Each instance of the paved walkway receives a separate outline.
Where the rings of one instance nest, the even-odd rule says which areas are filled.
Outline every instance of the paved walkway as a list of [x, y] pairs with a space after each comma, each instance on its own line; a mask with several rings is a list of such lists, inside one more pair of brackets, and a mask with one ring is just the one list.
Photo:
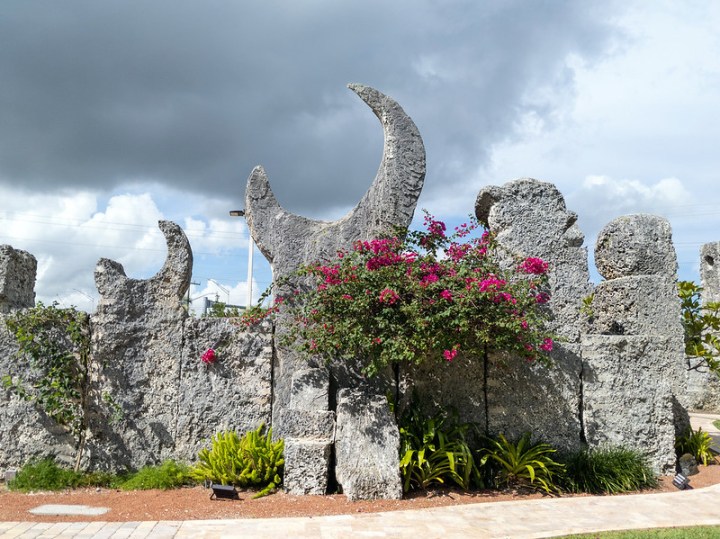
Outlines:
[[[409, 538], [418, 539], [474, 537], [481, 538], [540, 538], [596, 531], [703, 525], [720, 525], [720, 484], [706, 488], [665, 493], [619, 496], [596, 496], [471, 504], [419, 510], [302, 518], [133, 522], [91, 522], [57, 523], [0, 522], [0, 538], [168, 538], [240, 537], [245, 538], [343, 538], [348, 537]], [[693, 425], [713, 434], [719, 433], [711, 422], [719, 416], [692, 414]]]
[[347, 537], [412, 538], [416, 539], [476, 537], [481, 538], [538, 538], [593, 531], [699, 525], [720, 525], [720, 484], [708, 488], [667, 493], [622, 496], [559, 498], [544, 500], [484, 503], [408, 511], [301, 518], [218, 520], [171, 522], [110, 522], [56, 523], [0, 522], [0, 538], [57, 538], [192, 538], [219, 537], [266, 538], [273, 537], [296, 538], [342, 538]]

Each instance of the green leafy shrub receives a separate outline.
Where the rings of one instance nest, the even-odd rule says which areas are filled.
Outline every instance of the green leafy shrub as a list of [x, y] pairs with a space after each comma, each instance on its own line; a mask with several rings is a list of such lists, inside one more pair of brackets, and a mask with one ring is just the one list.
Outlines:
[[540, 443], [530, 444], [530, 433], [525, 433], [517, 443], [509, 442], [502, 433], [496, 439], [488, 438], [489, 446], [480, 450], [481, 457], [480, 464], [490, 463], [493, 481], [499, 487], [523, 487], [535, 490], [543, 490], [548, 493], [559, 492], [556, 480], [564, 473], [564, 466], [553, 460], [550, 456], [557, 451], [547, 443]]
[[59, 466], [51, 456], [43, 459], [32, 459], [19, 470], [15, 478], [8, 483], [8, 489], [25, 492], [41, 490], [48, 490], [53, 491], [86, 487], [115, 487], [118, 482], [118, 476], [112, 473], [96, 471], [92, 472], [79, 472]]
[[146, 466], [131, 475], [123, 481], [119, 483], [118, 488], [125, 490], [140, 490], [159, 489], [166, 490], [180, 487], [192, 482], [189, 466], [171, 460], [167, 460], [158, 466]]
[[644, 457], [636, 451], [619, 447], [609, 447], [590, 450], [582, 450], [568, 456], [565, 460], [566, 470], [565, 479], [563, 483], [566, 490], [573, 492], [583, 492], [595, 494], [613, 494], [657, 487], [657, 478]]
[[677, 437], [675, 446], [676, 452], [678, 456], [687, 453], [691, 454], [698, 461], [706, 465], [710, 462], [714, 462], [715, 457], [710, 448], [713, 442], [709, 434], [700, 428], [695, 432], [690, 426], [685, 434]]
[[281, 484], [284, 464], [284, 440], [272, 441], [272, 428], [263, 435], [264, 425], [260, 425], [257, 430], [248, 432], [241, 439], [235, 431], [220, 432], [212, 437], [210, 449], [202, 449], [198, 456], [199, 462], [190, 469], [190, 476], [199, 481], [212, 481], [213, 483], [243, 487], [261, 487], [262, 489], [254, 498], [260, 497], [269, 493]]
[[472, 484], [482, 487], [482, 479], [470, 448], [466, 440], [467, 431], [473, 426], [468, 423], [458, 423], [441, 412], [429, 418], [420, 412], [420, 407], [412, 403], [398, 420], [401, 441], [400, 458], [400, 468], [405, 492], [415, 488], [425, 489], [434, 484], [444, 484], [450, 480], [464, 490], [469, 490]]
[[89, 319], [88, 314], [73, 308], [59, 308], [56, 303], [46, 306], [39, 302], [35, 307], [14, 313], [5, 319], [6, 326], [14, 335], [19, 345], [17, 357], [26, 366], [22, 378], [6, 375], [2, 377], [3, 386], [26, 400], [36, 403], [50, 418], [70, 432], [75, 437], [77, 453], [74, 471], [78, 471], [85, 444], [88, 421], [87, 417], [88, 399], [88, 368], [90, 356], [90, 342]]
[[691, 281], [678, 281], [678, 294], [681, 300], [682, 320], [684, 331], [685, 354], [687, 358], [698, 360], [695, 365], [688, 365], [692, 370], [704, 365], [720, 377], [720, 338], [717, 337], [720, 330], [720, 302], [709, 302], [703, 305], [701, 298], [702, 288]]
[[77, 487], [82, 481], [82, 474], [69, 469], [59, 467], [52, 456], [39, 460], [31, 460], [20, 469], [15, 478], [8, 483], [8, 489], [26, 492], [44, 490], [54, 491]]

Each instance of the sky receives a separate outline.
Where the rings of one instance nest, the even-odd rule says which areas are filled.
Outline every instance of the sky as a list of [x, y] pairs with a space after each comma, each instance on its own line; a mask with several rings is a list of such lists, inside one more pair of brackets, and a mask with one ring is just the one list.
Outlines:
[[[245, 183], [254, 166], [264, 165], [278, 200], [289, 211], [312, 218], [334, 220], [357, 204], [374, 177], [382, 155], [383, 131], [371, 111], [345, 86], [352, 81], [369, 85], [394, 98], [414, 120], [425, 142], [428, 172], [418, 206], [453, 225], [471, 215], [479, 189], [526, 176], [554, 183], [564, 194], [568, 208], [576, 212], [591, 255], [597, 233], [613, 218], [632, 213], [653, 213], [667, 218], [672, 226], [681, 279], [698, 280], [700, 245], [720, 240], [720, 153], [716, 151], [720, 130], [720, 1], [385, 0], [343, 1], [140, 0], [106, 1], [2, 0], [0, 20], [0, 243], [31, 252], [38, 259], [37, 300], [94, 311], [98, 298], [92, 271], [103, 256], [122, 263], [129, 278], [149, 278], [161, 268], [167, 251], [156, 221], [167, 218], [184, 227], [195, 258], [190, 294], [194, 310], [201, 310], [204, 297], [242, 306], [246, 302], [249, 238], [244, 219], [227, 215], [230, 210], [243, 209]], [[255, 298], [271, 281], [269, 266], [256, 249], [253, 268], [253, 291]]]

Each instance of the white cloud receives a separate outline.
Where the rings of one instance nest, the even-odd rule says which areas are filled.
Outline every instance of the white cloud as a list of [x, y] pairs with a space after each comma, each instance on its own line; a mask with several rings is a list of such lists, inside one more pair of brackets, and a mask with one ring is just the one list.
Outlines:
[[651, 184], [632, 179], [616, 179], [605, 176], [588, 176], [583, 182], [581, 187], [567, 196], [567, 203], [570, 208], [583, 208], [579, 221], [586, 234], [596, 235], [599, 230], [612, 219], [623, 215], [637, 213], [651, 213], [666, 217], [677, 205], [686, 205], [692, 203], [692, 196], [678, 178], [665, 178]]
[[[109, 258], [122, 264], [128, 277], [147, 278], [158, 272], [164, 263], [167, 251], [165, 240], [157, 225], [158, 221], [166, 218], [156, 203], [155, 198], [167, 198], [167, 192], [151, 193], [147, 192], [114, 194], [99, 208], [100, 197], [95, 193], [83, 191], [55, 196], [27, 193], [0, 185], [0, 242], [30, 252], [39, 261], [35, 287], [37, 299], [47, 304], [56, 301], [65, 306], [73, 305], [85, 310], [94, 310], [98, 297], [94, 282], [94, 268], [99, 258]], [[206, 220], [196, 217], [185, 217], [173, 220], [183, 224], [194, 253], [194, 280], [213, 277], [224, 283], [233, 282], [233, 277], [246, 275], [248, 233], [245, 220], [229, 217], [225, 220], [217, 218]], [[269, 283], [267, 263], [256, 252], [254, 294], [256, 299]], [[230, 290], [230, 303], [245, 305], [245, 282], [222, 285]], [[199, 205], [217, 206], [217, 202], [198, 201]], [[225, 292], [219, 291], [222, 301], [226, 300]]]
[[233, 249], [242, 248], [247, 248], [249, 236], [249, 232], [244, 219], [223, 220], [217, 219], [211, 219], [207, 221], [187, 216], [184, 221], [184, 230], [190, 241], [194, 251], [216, 254]]

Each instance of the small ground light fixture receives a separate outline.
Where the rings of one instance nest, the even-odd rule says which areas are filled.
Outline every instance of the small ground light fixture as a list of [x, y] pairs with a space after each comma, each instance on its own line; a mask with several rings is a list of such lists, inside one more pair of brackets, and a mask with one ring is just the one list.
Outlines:
[[238, 500], [239, 496], [236, 488], [232, 485], [223, 485], [211, 483], [210, 487], [213, 491], [209, 499], [221, 499]]
[[682, 474], [678, 473], [675, 476], [672, 482], [678, 489], [683, 490], [688, 488], [690, 482], [688, 478]]

